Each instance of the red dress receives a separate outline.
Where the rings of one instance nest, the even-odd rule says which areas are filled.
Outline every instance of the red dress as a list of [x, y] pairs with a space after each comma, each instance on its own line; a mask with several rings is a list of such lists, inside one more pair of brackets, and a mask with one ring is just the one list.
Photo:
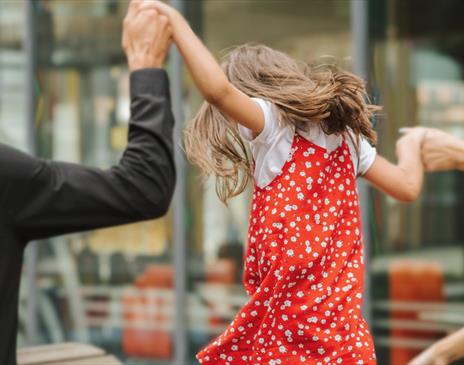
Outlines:
[[252, 201], [248, 245], [245, 260], [244, 285], [250, 297], [247, 303], [236, 316], [225, 332], [200, 352], [197, 357], [202, 365], [357, 365], [376, 364], [374, 348], [368, 327], [361, 314], [363, 283], [363, 255], [359, 206], [354, 169], [349, 148], [345, 140], [331, 153], [296, 134], [294, 139], [290, 156], [279, 175], [265, 188], [255, 187]]

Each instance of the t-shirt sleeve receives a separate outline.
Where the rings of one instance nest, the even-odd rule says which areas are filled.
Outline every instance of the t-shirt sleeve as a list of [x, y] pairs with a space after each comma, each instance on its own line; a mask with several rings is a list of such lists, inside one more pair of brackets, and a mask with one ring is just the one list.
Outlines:
[[261, 108], [263, 112], [264, 118], [264, 128], [258, 136], [254, 136], [251, 130], [239, 124], [239, 132], [242, 138], [247, 141], [252, 145], [261, 144], [266, 144], [271, 142], [277, 131], [278, 127], [278, 120], [273, 104], [270, 102], [262, 99], [256, 98], [252, 98]]
[[242, 138], [250, 143], [250, 148], [254, 161], [254, 173], [255, 183], [261, 188], [267, 186], [281, 171], [289, 154], [291, 149], [294, 131], [293, 126], [289, 124], [281, 125], [276, 108], [271, 102], [256, 98], [252, 98], [262, 109], [264, 116], [264, 127], [260, 135], [254, 136], [252, 131], [245, 127], [239, 125], [239, 132]]
[[369, 143], [368, 140], [362, 137], [360, 141], [359, 148], [359, 159], [357, 171], [357, 174], [362, 176], [368, 171], [374, 162], [377, 156], [377, 152], [376, 148]]

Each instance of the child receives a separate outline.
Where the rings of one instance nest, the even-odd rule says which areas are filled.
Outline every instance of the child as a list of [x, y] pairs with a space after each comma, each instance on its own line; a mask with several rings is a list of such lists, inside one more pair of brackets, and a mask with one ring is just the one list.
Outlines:
[[[413, 201], [421, 190], [423, 171], [420, 155], [420, 147], [424, 132], [419, 129], [402, 137], [397, 143], [398, 165], [393, 165], [378, 155], [369, 142], [374, 143], [376, 137], [369, 120], [375, 107], [366, 103], [364, 83], [350, 73], [331, 68], [313, 68], [295, 61], [285, 54], [263, 46], [242, 46], [231, 51], [221, 68], [178, 12], [162, 3], [154, 0], [153, 5], [170, 20], [174, 39], [196, 84], [206, 100], [194, 120], [186, 127], [185, 144], [188, 157], [206, 173], [216, 175], [218, 195], [224, 202], [243, 191], [250, 177], [255, 178], [245, 265], [244, 284], [250, 298], [224, 333], [196, 356], [203, 365], [281, 365], [376, 364], [371, 336], [361, 313], [363, 285], [363, 260], [360, 217], [356, 178], [359, 174], [388, 194], [400, 200]], [[250, 143], [252, 159], [248, 158], [244, 142]]]

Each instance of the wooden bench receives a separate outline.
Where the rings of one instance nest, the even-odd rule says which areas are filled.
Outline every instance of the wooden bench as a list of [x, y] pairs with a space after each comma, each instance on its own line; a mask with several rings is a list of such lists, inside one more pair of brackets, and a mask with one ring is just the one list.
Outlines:
[[122, 365], [122, 363], [113, 356], [105, 354], [105, 351], [101, 349], [91, 345], [75, 343], [64, 343], [60, 344], [56, 344], [18, 349], [17, 360], [18, 365]]

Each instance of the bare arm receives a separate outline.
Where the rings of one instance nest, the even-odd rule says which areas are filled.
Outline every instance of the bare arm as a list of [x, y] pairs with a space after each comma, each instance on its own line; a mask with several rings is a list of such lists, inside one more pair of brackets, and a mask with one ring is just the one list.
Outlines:
[[400, 201], [405, 202], [411, 202], [417, 199], [420, 193], [423, 182], [423, 174], [424, 170], [421, 158], [421, 146], [423, 137], [425, 132], [419, 129], [405, 135], [398, 140], [396, 148], [398, 162], [396, 165], [391, 163], [383, 157], [378, 156], [371, 168], [362, 176], [380, 190]]
[[251, 98], [231, 84], [216, 60], [192, 30], [187, 22], [178, 11], [159, 1], [149, 1], [158, 11], [169, 18], [173, 33], [174, 41], [179, 49], [196, 85], [202, 94], [206, 101], [213, 105], [230, 118], [234, 120], [253, 131], [257, 135], [263, 130], [264, 124], [264, 116], [260, 107]]
[[447, 365], [457, 360], [464, 358], [464, 328], [448, 336], [437, 342], [413, 359], [408, 365]]

